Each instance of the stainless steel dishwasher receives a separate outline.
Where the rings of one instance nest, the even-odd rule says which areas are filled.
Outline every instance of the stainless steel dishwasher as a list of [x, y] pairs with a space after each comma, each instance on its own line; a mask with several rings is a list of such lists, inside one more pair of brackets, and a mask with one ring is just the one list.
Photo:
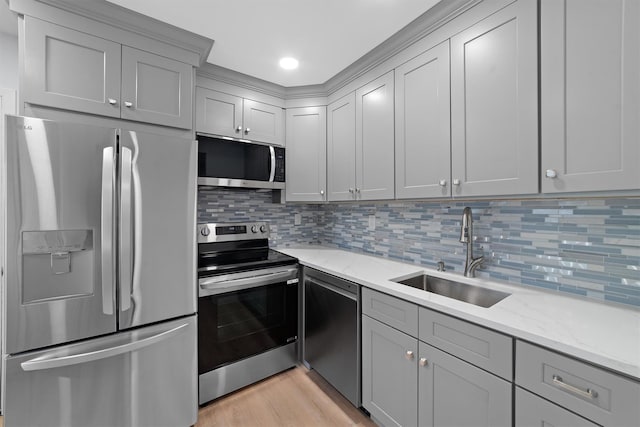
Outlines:
[[304, 334], [303, 349], [304, 359], [310, 368], [314, 369], [356, 407], [361, 407], [361, 394], [360, 383], [361, 367], [360, 344], [360, 286], [356, 284], [319, 271], [304, 267]]

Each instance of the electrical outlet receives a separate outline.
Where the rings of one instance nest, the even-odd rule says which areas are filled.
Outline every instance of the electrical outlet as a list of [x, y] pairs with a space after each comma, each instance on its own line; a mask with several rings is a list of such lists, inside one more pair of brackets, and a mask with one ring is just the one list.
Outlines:
[[368, 218], [368, 229], [372, 231], [374, 231], [376, 227], [375, 215], [369, 215]]
[[301, 225], [301, 214], [297, 213], [295, 214], [294, 215], [294, 225]]

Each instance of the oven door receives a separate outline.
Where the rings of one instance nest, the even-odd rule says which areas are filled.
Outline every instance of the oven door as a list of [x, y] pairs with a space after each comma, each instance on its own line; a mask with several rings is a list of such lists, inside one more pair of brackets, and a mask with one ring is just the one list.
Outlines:
[[200, 292], [198, 314], [198, 365], [199, 375], [223, 366], [292, 342], [297, 341], [298, 297], [298, 273], [297, 266], [281, 267], [202, 278], [199, 280]]

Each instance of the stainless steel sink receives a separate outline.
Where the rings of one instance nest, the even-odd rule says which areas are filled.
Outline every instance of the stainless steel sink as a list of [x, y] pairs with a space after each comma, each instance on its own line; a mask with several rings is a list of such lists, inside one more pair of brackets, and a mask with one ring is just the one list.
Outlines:
[[400, 279], [392, 279], [394, 282], [440, 295], [486, 308], [490, 307], [511, 294], [494, 290], [466, 284], [435, 277], [420, 273], [420, 274], [399, 280]]

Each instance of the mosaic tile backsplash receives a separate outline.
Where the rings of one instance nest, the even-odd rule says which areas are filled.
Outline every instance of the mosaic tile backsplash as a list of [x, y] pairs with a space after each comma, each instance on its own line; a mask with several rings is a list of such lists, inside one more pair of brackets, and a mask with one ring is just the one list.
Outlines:
[[[321, 244], [434, 268], [439, 260], [444, 261], [447, 270], [462, 273], [465, 256], [464, 245], [459, 242], [462, 210], [467, 205], [473, 210], [475, 244], [474, 255], [486, 258], [483, 266], [476, 275], [516, 285], [529, 285], [583, 296], [592, 299], [610, 301], [640, 308], [640, 198], [565, 200], [511, 200], [505, 201], [435, 202], [344, 203], [321, 205], [284, 204], [272, 203], [270, 192], [257, 192], [253, 190], [210, 189], [199, 191], [198, 221], [266, 220], [271, 222], [273, 247], [303, 244]], [[301, 225], [293, 225], [296, 213], [301, 216]]]

